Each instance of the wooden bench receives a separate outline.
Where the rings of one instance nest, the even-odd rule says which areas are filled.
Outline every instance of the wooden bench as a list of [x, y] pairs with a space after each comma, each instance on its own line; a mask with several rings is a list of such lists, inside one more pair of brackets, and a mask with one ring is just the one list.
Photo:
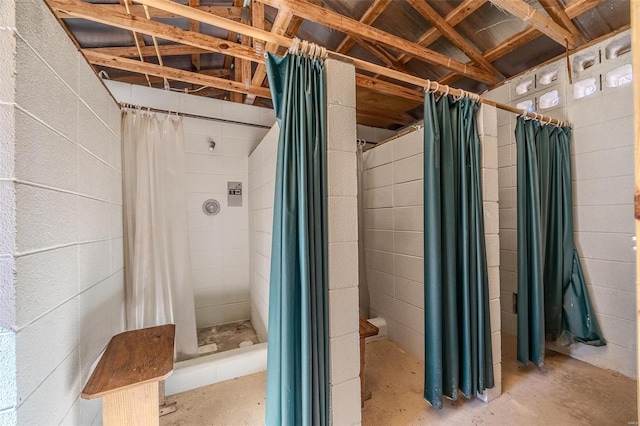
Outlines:
[[361, 393], [361, 407], [364, 407], [364, 401], [369, 399], [372, 397], [371, 392], [365, 389], [365, 339], [368, 337], [373, 336], [378, 334], [379, 330], [376, 326], [367, 321], [364, 317], [359, 317], [360, 351], [360, 371]]
[[86, 399], [103, 398], [102, 416], [104, 425], [159, 425], [159, 382], [167, 378], [173, 371], [175, 325], [170, 324], [121, 333], [113, 337], [107, 346], [106, 350], [82, 392], [81, 396]]

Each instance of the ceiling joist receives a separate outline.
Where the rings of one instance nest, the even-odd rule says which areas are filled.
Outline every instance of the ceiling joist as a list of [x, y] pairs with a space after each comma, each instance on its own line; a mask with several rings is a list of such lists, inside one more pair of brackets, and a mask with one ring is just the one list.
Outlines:
[[186, 30], [140, 17], [135, 17], [106, 9], [101, 6], [94, 5], [78, 0], [48, 0], [48, 4], [55, 10], [64, 11], [68, 14], [78, 17], [128, 30], [133, 30], [148, 35], [206, 50], [212, 52], [227, 54], [256, 62], [261, 62], [263, 58], [250, 47], [211, 36]]
[[[487, 50], [483, 54], [488, 61], [493, 62], [511, 53], [530, 42], [543, 35], [543, 33], [533, 27], [529, 27], [505, 40], [493, 48]], [[576, 0], [569, 5], [565, 10], [569, 18], [572, 19], [587, 11], [603, 2], [605, 0]], [[450, 73], [439, 80], [441, 84], [451, 85], [463, 77], [456, 73]]]
[[430, 6], [423, 0], [408, 0], [408, 3], [421, 15], [436, 27], [440, 33], [463, 52], [471, 60], [500, 79], [504, 79], [504, 75], [499, 71], [487, 60], [483, 56], [472, 44], [463, 37], [443, 18]]
[[[475, 80], [490, 83], [496, 82], [496, 78], [484, 69], [466, 65], [445, 55], [417, 45], [407, 40], [352, 19], [338, 13], [305, 1], [297, 0], [258, 0], [266, 4], [276, 8], [288, 10], [296, 15], [348, 34], [371, 42], [384, 44], [403, 51], [416, 58], [432, 64], [445, 67], [463, 74]], [[168, 3], [167, 0], [142, 0], [141, 2], [147, 4], [153, 3], [157, 4]]]
[[[454, 27], [465, 19], [489, 0], [465, 0], [457, 7], [445, 16], [444, 20], [449, 26]], [[428, 30], [417, 39], [416, 44], [427, 47], [429, 46], [439, 39], [442, 35], [435, 27]], [[412, 57], [402, 52], [397, 58], [400, 62], [405, 63], [412, 59]]]
[[544, 15], [523, 0], [489, 0], [495, 5], [508, 12], [514, 16], [528, 23], [553, 40], [564, 47], [573, 48], [577, 47], [579, 40], [577, 35], [570, 32], [556, 23], [550, 18]]
[[[391, 2], [391, 0], [374, 0], [373, 4], [368, 8], [360, 19], [359, 22], [366, 25], [370, 25], [378, 18]], [[355, 39], [347, 35], [340, 43], [336, 49], [336, 52], [341, 53], [347, 53], [354, 45], [356, 41]]]
[[270, 92], [268, 88], [258, 87], [252, 87], [246, 88], [243, 83], [227, 79], [202, 74], [139, 61], [90, 51], [84, 51], [85, 56], [90, 63], [106, 67], [138, 73], [142, 73], [172, 80], [180, 81], [202, 86], [206, 86], [246, 94], [254, 94], [261, 97], [270, 98]]
[[585, 41], [584, 37], [580, 31], [573, 22], [568, 16], [565, 11], [558, 2], [558, 0], [538, 0], [548, 14], [552, 19], [552, 20], [566, 29], [577, 37], [582, 41]]
[[[294, 17], [292, 14], [286, 11], [279, 11], [274, 20], [271, 31], [275, 34], [284, 35]], [[251, 84], [255, 86], [262, 86], [263, 83], [267, 75], [266, 69], [264, 62], [260, 62], [255, 71], [252, 78]], [[279, 46], [274, 43], [266, 43], [264, 50], [266, 52], [275, 52]], [[252, 96], [248, 96], [244, 99], [246, 104], [253, 104], [256, 98]], [[264, 7], [263, 3], [258, 3], [260, 4]]]
[[[219, 6], [197, 6], [198, 9], [209, 13], [229, 19], [234, 19], [239, 20], [241, 15], [241, 8], [237, 7]], [[179, 18], [182, 16], [156, 9], [152, 9], [150, 13], [151, 18]], [[122, 4], [101, 4], [100, 6], [113, 11], [121, 13], [126, 13], [126, 7]], [[132, 15], [140, 16], [144, 16], [144, 11], [143, 6], [129, 3], [129, 9]], [[58, 16], [63, 19], [74, 19], [79, 17], [72, 15], [68, 15], [63, 12], [61, 12]]]

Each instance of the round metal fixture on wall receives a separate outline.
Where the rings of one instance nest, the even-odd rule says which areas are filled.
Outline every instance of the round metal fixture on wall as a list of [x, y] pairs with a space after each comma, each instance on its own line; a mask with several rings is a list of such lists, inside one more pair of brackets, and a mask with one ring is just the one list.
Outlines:
[[207, 215], [217, 215], [220, 211], [220, 204], [217, 200], [213, 199], [208, 199], [203, 202], [202, 208], [203, 212]]

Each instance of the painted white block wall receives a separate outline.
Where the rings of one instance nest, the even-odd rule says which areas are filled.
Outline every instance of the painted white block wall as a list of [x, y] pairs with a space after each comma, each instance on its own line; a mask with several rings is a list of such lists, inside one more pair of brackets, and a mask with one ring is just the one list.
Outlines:
[[[3, 347], [15, 337], [15, 354], [3, 352], [2, 358], [15, 356], [17, 382], [16, 393], [6, 392], [13, 401], [6, 401], [2, 390], [2, 422], [25, 424], [90, 424], [99, 417], [100, 402], [81, 400], [79, 395], [92, 366], [112, 335], [124, 330], [124, 310], [120, 122], [119, 108], [43, 2], [25, 0], [2, 2], [1, 51], [8, 53], [0, 70], [3, 74], [9, 68], [15, 69], [15, 88], [2, 77], [2, 187], [14, 196], [15, 224], [2, 213], [2, 295], [13, 293], [15, 299], [2, 297], [0, 311], [14, 313], [2, 316], [2, 327], [12, 331], [0, 333]], [[11, 421], [12, 404], [18, 416]], [[15, 4], [15, 22], [9, 14]], [[7, 268], [13, 277], [7, 280]]]
[[360, 367], [359, 348], [358, 257], [358, 219], [357, 202], [355, 69], [353, 65], [328, 59], [325, 63], [327, 86], [327, 125], [328, 223], [329, 292], [329, 330], [331, 413], [332, 423], [336, 425], [359, 425], [361, 421], [359, 371]]
[[[370, 298], [371, 317], [384, 317], [387, 323], [388, 337], [402, 348], [420, 359], [424, 359], [424, 246], [423, 148], [424, 129], [418, 129], [364, 152], [364, 161], [365, 259]], [[497, 129], [495, 108], [483, 106], [477, 116], [479, 134], [482, 145], [482, 165], [485, 231], [489, 280], [491, 325], [494, 367], [496, 386], [487, 393], [487, 399], [493, 399], [501, 394], [501, 366], [499, 257]]]
[[[614, 370], [633, 378], [637, 377], [636, 356], [635, 271], [635, 254], [631, 238], [635, 233], [633, 213], [633, 110], [631, 85], [613, 88], [601, 87], [592, 95], [579, 99], [573, 99], [573, 87], [566, 79], [567, 72], [565, 60], [560, 60], [539, 69], [534, 69], [488, 93], [487, 97], [503, 102], [515, 104], [525, 97], [539, 96], [549, 90], [545, 87], [537, 89], [532, 95], [515, 98], [513, 86], [523, 79], [540, 75], [542, 70], [557, 68], [561, 80], [554, 85], [561, 94], [559, 109], [550, 112], [538, 111], [552, 116], [571, 121], [573, 125], [572, 153], [575, 240], [580, 256], [589, 291], [607, 346], [599, 348], [578, 344], [565, 348], [553, 348], [589, 363]], [[515, 115], [500, 111], [498, 121], [500, 216], [502, 319], [504, 331], [515, 335], [517, 317], [513, 310], [512, 295], [517, 292], [516, 177], [515, 136]], [[596, 53], [596, 64], [584, 71], [572, 74], [574, 83], [586, 78], [603, 76], [612, 69], [631, 61], [630, 53], [614, 59], [607, 59], [603, 49], [612, 41], [628, 35], [628, 31], [613, 38], [594, 45], [586, 50]], [[577, 52], [571, 59], [584, 52]]]
[[[107, 85], [120, 102], [210, 117], [221, 121], [184, 117], [184, 128], [187, 181], [187, 200], [193, 283], [197, 328], [249, 319], [251, 315], [249, 251], [249, 201], [248, 156], [269, 130], [260, 123], [272, 125], [275, 120], [272, 110], [179, 93], [111, 81], [106, 81]], [[243, 202], [241, 207], [229, 206], [227, 200], [227, 182], [241, 182], [243, 186]], [[221, 212], [213, 217], [203, 214], [202, 205], [206, 199], [217, 199], [221, 206]], [[215, 148], [212, 152], [208, 150], [210, 139], [216, 143]], [[247, 123], [238, 124], [223, 120]]]
[[249, 158], [249, 221], [250, 243], [250, 282], [251, 320], [261, 342], [267, 341], [271, 255], [272, 241], [273, 213], [279, 127], [276, 123], [251, 154]]

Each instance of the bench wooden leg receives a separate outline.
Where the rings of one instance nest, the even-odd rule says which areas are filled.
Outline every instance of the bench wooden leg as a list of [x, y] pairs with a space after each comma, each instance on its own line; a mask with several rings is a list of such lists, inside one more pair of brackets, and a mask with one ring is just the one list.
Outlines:
[[103, 397], [103, 407], [102, 409], [104, 426], [139, 425], [147, 425], [152, 426], [159, 425], [158, 388], [158, 382], [150, 382], [141, 384], [133, 387], [114, 392]]

